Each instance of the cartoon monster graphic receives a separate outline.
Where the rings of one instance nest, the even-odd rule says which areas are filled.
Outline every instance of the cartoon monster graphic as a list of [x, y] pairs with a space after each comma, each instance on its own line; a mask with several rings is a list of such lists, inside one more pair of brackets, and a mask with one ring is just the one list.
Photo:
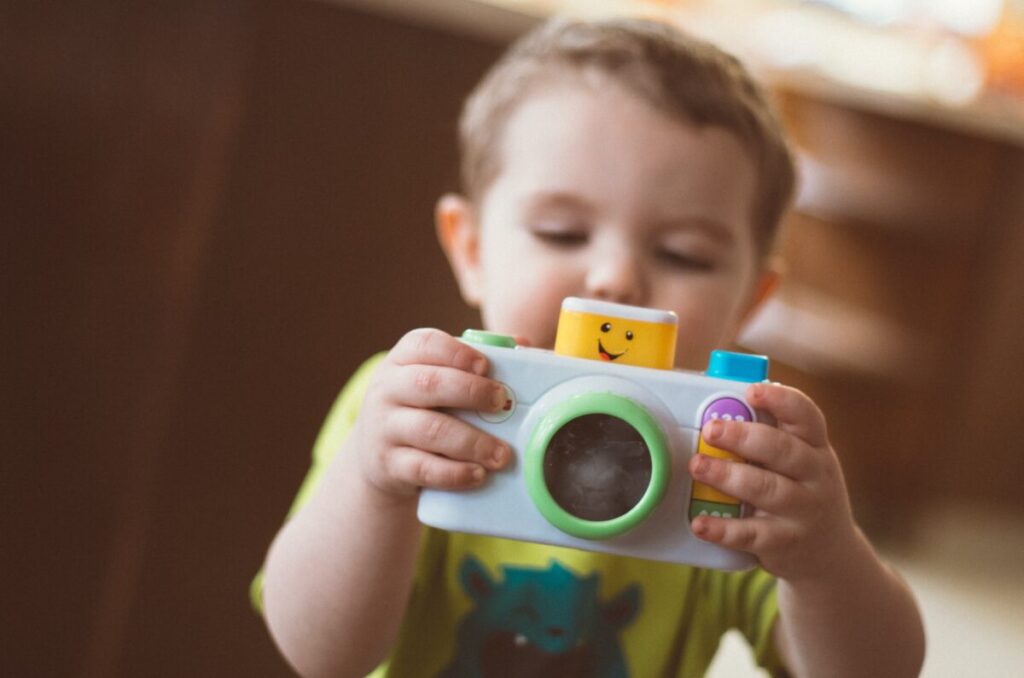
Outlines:
[[547, 569], [503, 568], [504, 582], [492, 580], [480, 562], [468, 555], [460, 567], [460, 583], [476, 606], [463, 618], [458, 630], [456, 657], [441, 674], [441, 678], [484, 678], [526, 676], [533, 678], [584, 676], [598, 678], [624, 678], [628, 673], [618, 634], [634, 620], [641, 603], [641, 591], [635, 583], [605, 602], [598, 600], [599, 574], [579, 578], [554, 559]]

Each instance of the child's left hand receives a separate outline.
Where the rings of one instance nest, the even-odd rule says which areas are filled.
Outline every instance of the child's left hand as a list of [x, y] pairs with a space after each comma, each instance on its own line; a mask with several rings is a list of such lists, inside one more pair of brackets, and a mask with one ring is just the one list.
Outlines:
[[825, 419], [819, 408], [802, 392], [785, 386], [765, 383], [751, 385], [745, 396], [752, 407], [769, 413], [777, 419], [777, 428], [761, 423], [714, 420], [703, 426], [702, 433], [707, 443], [735, 453], [752, 463], [747, 465], [696, 453], [688, 465], [693, 478], [756, 507], [750, 518], [732, 519], [703, 516], [693, 519], [692, 530], [701, 539], [754, 554], [766, 570], [782, 579], [793, 581], [824, 576], [855, 546], [857, 534], [839, 461], [828, 439]]

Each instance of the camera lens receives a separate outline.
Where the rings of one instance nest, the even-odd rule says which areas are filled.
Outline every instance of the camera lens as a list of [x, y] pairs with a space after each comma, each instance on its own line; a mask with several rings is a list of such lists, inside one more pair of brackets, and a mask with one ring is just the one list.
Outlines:
[[636, 429], [624, 420], [607, 414], [589, 414], [570, 420], [552, 436], [544, 457], [543, 469], [545, 483], [553, 499], [566, 512], [580, 519], [591, 521], [607, 521], [626, 514], [642, 499], [650, 483], [652, 470], [651, 454], [644, 439]]

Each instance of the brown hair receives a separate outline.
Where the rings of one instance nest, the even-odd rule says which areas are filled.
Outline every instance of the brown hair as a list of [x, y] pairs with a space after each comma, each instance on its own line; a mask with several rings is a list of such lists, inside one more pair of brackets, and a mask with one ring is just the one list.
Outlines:
[[772, 244], [780, 219], [792, 196], [795, 180], [794, 164], [781, 127], [760, 87], [736, 58], [706, 42], [687, 35], [661, 22], [637, 19], [620, 19], [595, 22], [555, 19], [545, 23], [516, 42], [485, 76], [466, 101], [459, 126], [463, 186], [469, 197], [479, 200], [500, 170], [498, 149], [505, 124], [513, 111], [539, 84], [551, 82], [555, 77], [593, 72], [610, 78], [670, 117], [696, 126], [718, 126], [733, 133], [745, 145], [758, 171], [758, 187], [752, 214], [759, 251], [764, 255]]

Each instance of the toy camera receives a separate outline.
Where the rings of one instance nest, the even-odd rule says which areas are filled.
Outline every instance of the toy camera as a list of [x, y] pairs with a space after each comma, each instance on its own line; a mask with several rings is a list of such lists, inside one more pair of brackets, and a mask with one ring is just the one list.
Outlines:
[[417, 511], [421, 522], [444, 529], [722, 569], [744, 569], [755, 565], [753, 556], [699, 540], [691, 532], [690, 518], [702, 514], [740, 518], [745, 508], [736, 500], [692, 480], [686, 464], [696, 452], [742, 460], [701, 440], [701, 424], [714, 417], [755, 422], [756, 414], [742, 396], [749, 384], [767, 378], [767, 357], [714, 350], [706, 373], [673, 370], [677, 322], [675, 313], [569, 297], [563, 303], [554, 351], [518, 346], [512, 337], [468, 329], [461, 338], [489, 357], [492, 378], [504, 384], [508, 398], [502, 412], [455, 411], [454, 415], [509, 443], [514, 460], [477, 490], [454, 492], [423, 490]]

